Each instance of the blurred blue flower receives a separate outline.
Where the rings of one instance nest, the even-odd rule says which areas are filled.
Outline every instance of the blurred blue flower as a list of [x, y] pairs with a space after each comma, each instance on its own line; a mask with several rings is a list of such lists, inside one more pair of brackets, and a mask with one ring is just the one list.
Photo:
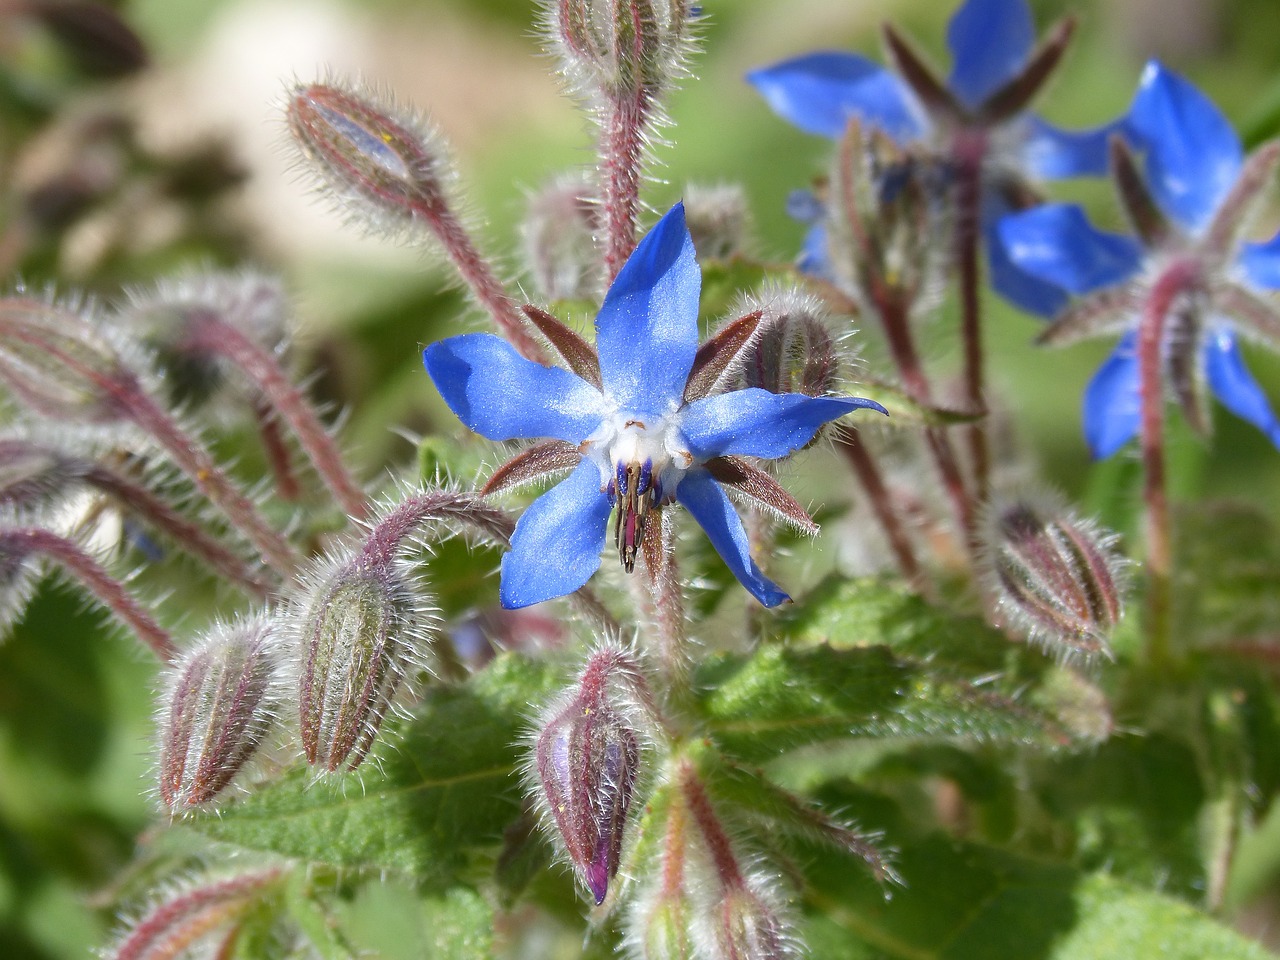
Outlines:
[[[946, 37], [954, 62], [947, 82], [939, 80], [889, 26], [885, 38], [897, 73], [853, 53], [822, 51], [749, 72], [747, 78], [780, 116], [807, 132], [834, 139], [842, 137], [851, 118], [884, 132], [904, 147], [921, 149], [945, 170], [967, 162], [981, 165], [980, 225], [994, 287], [1018, 307], [1051, 317], [1066, 301], [1059, 289], [1028, 275], [1007, 260], [992, 234], [1000, 217], [1029, 203], [1029, 181], [1106, 173], [1107, 142], [1116, 124], [1080, 132], [1063, 131], [1026, 110], [1055, 68], [1070, 38], [1072, 21], [1063, 21], [1037, 49], [1033, 21], [1026, 0], [966, 0], [951, 18]], [[826, 275], [823, 234], [811, 231], [805, 242], [804, 268]]]
[[[577, 461], [569, 476], [538, 498], [522, 515], [502, 563], [500, 593], [503, 606], [514, 608], [565, 595], [581, 587], [599, 567], [608, 519], [616, 507], [615, 538], [624, 567], [630, 570], [641, 547], [649, 514], [675, 500], [694, 516], [739, 581], [766, 607], [789, 599], [753, 562], [745, 529], [720, 482], [742, 472], [736, 457], [781, 458], [809, 443], [822, 425], [859, 408], [885, 409], [869, 399], [778, 394], [751, 388], [686, 400], [686, 388], [698, 354], [698, 316], [701, 278], [681, 204], [676, 206], [642, 239], [610, 287], [595, 322], [600, 386], [571, 371], [527, 361], [502, 339], [485, 333], [457, 336], [429, 346], [424, 353], [425, 366], [448, 406], [469, 428], [493, 440], [552, 438]], [[730, 461], [734, 469], [717, 469]]]
[[1230, 411], [1258, 427], [1280, 447], [1280, 425], [1260, 387], [1246, 369], [1237, 340], [1237, 332], [1280, 348], [1280, 316], [1264, 291], [1280, 289], [1280, 235], [1266, 243], [1245, 242], [1242, 236], [1274, 175], [1280, 150], [1274, 142], [1245, 157], [1237, 134], [1212, 102], [1185, 79], [1152, 61], [1146, 67], [1125, 126], [1125, 139], [1142, 157], [1142, 171], [1124, 143], [1114, 143], [1112, 161], [1120, 199], [1138, 235], [1134, 237], [1097, 231], [1077, 205], [1050, 204], [1003, 218], [997, 231], [1008, 256], [1023, 270], [1077, 297], [1043, 334], [1042, 342], [1060, 344], [1099, 334], [1121, 333], [1121, 341], [1087, 387], [1083, 407], [1085, 436], [1095, 457], [1108, 457], [1138, 433], [1140, 416], [1137, 329], [1158, 287], [1169, 302], [1162, 357], [1164, 383], [1197, 429], [1207, 430], [1204, 383]]

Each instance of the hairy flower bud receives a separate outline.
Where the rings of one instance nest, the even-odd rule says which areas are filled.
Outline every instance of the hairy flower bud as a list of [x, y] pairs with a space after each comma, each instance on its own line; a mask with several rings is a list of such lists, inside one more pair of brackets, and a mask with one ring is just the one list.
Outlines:
[[690, 925], [689, 906], [683, 897], [659, 897], [651, 903], [641, 902], [632, 919], [635, 926], [630, 935], [636, 955], [644, 960], [692, 960], [695, 954]]
[[327, 84], [315, 83], [296, 87], [290, 92], [286, 114], [293, 138], [314, 170], [329, 184], [335, 197], [342, 202], [357, 201], [348, 211], [380, 213], [394, 224], [406, 226], [418, 218], [437, 219], [446, 208], [444, 183], [450, 175], [438, 134], [423, 121], [378, 98]]
[[14, 297], [0, 299], [0, 379], [24, 404], [44, 416], [77, 422], [98, 423], [115, 422], [125, 416], [124, 404], [139, 388], [136, 377], [126, 366], [115, 346], [102, 330], [68, 308], [28, 298]]
[[361, 554], [346, 562], [321, 564], [327, 571], [307, 577], [314, 582], [308, 596], [294, 606], [294, 627], [301, 641], [302, 666], [299, 687], [301, 737], [307, 761], [322, 770], [354, 769], [363, 762], [398, 691], [421, 664], [425, 638], [421, 630], [432, 614], [408, 577], [393, 563], [368, 563]]
[[773, 393], [801, 393], [811, 396], [825, 396], [836, 387], [840, 374], [840, 355], [835, 338], [828, 326], [827, 313], [819, 299], [792, 288], [746, 299], [741, 307], [741, 312], [760, 311], [761, 317], [755, 337], [749, 342], [737, 366], [743, 386], [761, 388]]
[[687, 0], [546, 0], [549, 31], [567, 72], [590, 89], [599, 90], [614, 98], [641, 93], [653, 95], [668, 85], [677, 74], [683, 62], [690, 21], [697, 15]]
[[572, 299], [590, 299], [598, 296], [601, 280], [594, 236], [598, 227], [596, 210], [590, 198], [588, 185], [579, 176], [556, 179], [530, 197], [522, 230], [524, 252], [535, 287], [543, 299], [549, 302]]
[[1052, 651], [1085, 656], [1108, 652], [1107, 640], [1122, 612], [1123, 561], [1114, 550], [1115, 536], [1100, 531], [1093, 523], [1081, 520], [1053, 496], [1031, 495], [991, 504], [980, 534], [985, 580], [1009, 626]]
[[787, 929], [774, 909], [750, 887], [744, 885], [726, 889], [722, 899], [712, 907], [706, 921], [704, 955], [720, 960], [781, 960], [796, 954], [787, 935]]
[[267, 738], [277, 714], [277, 643], [273, 633], [276, 624], [262, 616], [227, 625], [218, 625], [167, 671], [159, 712], [160, 741], [159, 794], [168, 811], [178, 814], [214, 801], [227, 789]]
[[748, 223], [748, 209], [744, 189], [739, 185], [702, 186], [690, 184], [686, 187], [684, 199], [687, 225], [699, 260], [725, 259], [742, 252], [745, 242]]
[[174, 960], [186, 956], [228, 956], [223, 947], [235, 939], [238, 921], [265, 897], [270, 896], [278, 887], [283, 875], [277, 868], [221, 878], [202, 878], [160, 899], [144, 916], [130, 924], [115, 946], [102, 955], [110, 960]]
[[572, 865], [598, 905], [603, 901], [619, 866], [628, 813], [639, 769], [640, 742], [628, 712], [611, 686], [611, 674], [618, 665], [615, 650], [598, 652], [586, 666], [569, 700], [557, 706], [542, 725], [536, 741], [534, 763], [543, 798]]
[[74, 470], [65, 458], [52, 448], [46, 447], [19, 436], [0, 437], [0, 506], [20, 512], [37, 511], [55, 502], [75, 476]]

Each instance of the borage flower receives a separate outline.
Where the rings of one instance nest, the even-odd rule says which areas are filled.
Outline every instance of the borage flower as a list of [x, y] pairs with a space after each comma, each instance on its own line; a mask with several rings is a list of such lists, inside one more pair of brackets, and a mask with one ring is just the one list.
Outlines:
[[[885, 42], [896, 74], [857, 54], [833, 51], [815, 52], [750, 72], [747, 77], [777, 114], [807, 132], [837, 140], [844, 136], [851, 118], [878, 130], [912, 151], [960, 187], [969, 179], [977, 184], [976, 196], [956, 197], [962, 228], [976, 216], [986, 245], [993, 284], [1000, 293], [1022, 308], [1048, 316], [1065, 302], [1060, 290], [1024, 273], [1008, 260], [991, 235], [1000, 216], [1034, 202], [1029, 182], [1106, 173], [1106, 142], [1115, 125], [1079, 132], [1064, 131], [1031, 114], [1027, 109], [1059, 62], [1072, 33], [1072, 20], [1063, 20], [1037, 48], [1032, 14], [1025, 0], [967, 0], [950, 19], [946, 38], [954, 60], [949, 79], [944, 84], [891, 26], [885, 26]], [[820, 229], [807, 238], [803, 263], [821, 271], [825, 241]], [[972, 178], [959, 176], [967, 168]]]
[[595, 349], [547, 314], [530, 307], [526, 311], [573, 370], [543, 366], [520, 357], [504, 340], [489, 334], [460, 335], [429, 346], [424, 353], [426, 368], [449, 407], [469, 428], [493, 440], [548, 438], [499, 468], [485, 488], [487, 493], [572, 466], [569, 476], [539, 498], [523, 513], [502, 563], [500, 593], [504, 607], [520, 607], [570, 593], [583, 585], [599, 567], [608, 518], [615, 509], [614, 536], [623, 567], [632, 570], [652, 512], [676, 500], [693, 515], [737, 578], [767, 607], [789, 599], [753, 562], [745, 530], [721, 484], [730, 487], [811, 530], [809, 515], [771, 478], [742, 458], [781, 458], [809, 443], [823, 424], [859, 408], [885, 409], [873, 401], [859, 398], [774, 394], [756, 387], [707, 396], [735, 345], [739, 347], [758, 317], [742, 318], [699, 350], [697, 322], [701, 280], [682, 205], [676, 205], [640, 242], [611, 285], [595, 322]]
[[1117, 138], [1111, 150], [1119, 197], [1138, 237], [1101, 232], [1091, 227], [1079, 206], [1050, 204], [1003, 219], [999, 233], [1010, 257], [1023, 269], [1078, 297], [1041, 336], [1041, 343], [1064, 344], [1095, 335], [1122, 333], [1120, 343], [1086, 388], [1083, 406], [1086, 439], [1095, 458], [1109, 457], [1137, 433], [1140, 422], [1139, 328], [1146, 323], [1160, 323], [1160, 377], [1194, 427], [1204, 433], [1208, 427], [1204, 383], [1231, 411], [1259, 428], [1280, 447], [1280, 425], [1261, 389], [1246, 370], [1237, 340], [1237, 332], [1280, 349], [1280, 314], [1261, 292], [1280, 289], [1280, 234], [1265, 244], [1245, 242], [1242, 237], [1272, 180], [1280, 157], [1280, 143], [1265, 144], [1246, 160], [1236, 133], [1210, 100], [1184, 79], [1153, 61], [1146, 67], [1125, 126], [1125, 136], [1142, 155], [1142, 172], [1129, 148]]

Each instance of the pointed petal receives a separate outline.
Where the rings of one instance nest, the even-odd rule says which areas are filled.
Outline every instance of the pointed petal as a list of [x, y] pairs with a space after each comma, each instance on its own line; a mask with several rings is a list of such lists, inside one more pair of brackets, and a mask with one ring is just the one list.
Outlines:
[[801, 273], [834, 283], [836, 279], [831, 266], [826, 225], [818, 224], [806, 231], [802, 247], [796, 266]]
[[744, 349], [753, 338], [762, 316], [762, 311], [756, 310], [737, 319], [724, 326], [698, 350], [684, 390], [684, 400], [691, 401], [705, 397], [715, 386], [727, 369], [741, 356]]
[[536, 364], [520, 356], [506, 341], [489, 334], [466, 334], [435, 343], [424, 349], [424, 362], [428, 372], [448, 406], [468, 428], [494, 441], [547, 437], [577, 443], [596, 430], [606, 409], [602, 394], [568, 370]]
[[925, 128], [919, 117], [919, 109], [904, 84], [888, 70], [863, 57], [845, 52], [825, 51], [809, 54], [749, 72], [746, 77], [778, 115], [806, 132], [834, 139], [841, 137], [850, 118], [855, 117], [882, 130], [899, 142], [914, 140], [923, 135]]
[[697, 350], [699, 301], [701, 277], [682, 204], [675, 205], [639, 242], [609, 289], [596, 321], [596, 345], [606, 394], [621, 409], [638, 413], [663, 414], [680, 399]]
[[1114, 138], [1109, 145], [1110, 167], [1118, 198], [1131, 227], [1137, 235], [1148, 248], [1158, 247], [1166, 243], [1178, 231], [1160, 207], [1139, 170], [1132, 150], [1123, 139]]
[[759, 388], [749, 388], [704, 398], [692, 403], [681, 413], [680, 430], [694, 457], [699, 460], [726, 455], [745, 455], [771, 459], [785, 456], [809, 443], [822, 425], [857, 409], [870, 408], [888, 415], [881, 405], [869, 399], [848, 397], [810, 397], [800, 394], [775, 394]]
[[882, 29], [887, 56], [902, 81], [931, 118], [963, 122], [966, 115], [965, 105], [959, 102], [951, 89], [945, 85], [925, 60], [893, 25], [886, 23]]
[[1135, 348], [1135, 335], [1129, 334], [1123, 339], [1099, 369], [1086, 389], [1083, 400], [1084, 429], [1086, 440], [1095, 459], [1105, 459], [1117, 451], [1136, 435], [1139, 427], [1140, 407], [1138, 364]]
[[1267, 199], [1274, 184], [1277, 167], [1280, 163], [1280, 141], [1273, 140], [1258, 147], [1247, 157], [1237, 178], [1215, 213], [1204, 240], [1204, 249], [1222, 255], [1234, 252], [1239, 245], [1244, 233], [1252, 224], [1256, 213]]
[[756, 506], [766, 510], [778, 519], [791, 524], [801, 532], [811, 535], [818, 533], [818, 527], [803, 506], [782, 487], [772, 476], [739, 457], [718, 457], [706, 462], [705, 467], [716, 481], [751, 499]]
[[595, 350], [586, 340], [551, 314], [531, 304], [525, 304], [521, 309], [544, 337], [569, 369], [597, 389], [602, 388], [599, 364]]
[[1280, 424], [1265, 394], [1246, 368], [1237, 340], [1231, 331], [1223, 327], [1210, 330], [1203, 349], [1206, 376], [1213, 392], [1232, 413], [1257, 427], [1266, 434], [1273, 444], [1280, 448]]
[[502, 558], [500, 596], [504, 608], [515, 609], [571, 593], [585, 584], [600, 566], [606, 526], [611, 509], [606, 494], [601, 488], [599, 470], [593, 462], [583, 461], [566, 479], [534, 501], [517, 523], [511, 542], [511, 550]]
[[1066, 204], [1047, 204], [1001, 218], [997, 226], [998, 235], [1013, 265], [1076, 295], [1124, 281], [1141, 267], [1142, 248], [1130, 237], [1098, 231], [1089, 224], [1080, 207]]
[[1123, 121], [1117, 121], [1092, 129], [1077, 131], [1064, 130], [1037, 117], [1027, 117], [1022, 148], [1022, 167], [1032, 178], [1049, 180], [1085, 176], [1104, 176], [1108, 170], [1108, 145], [1111, 138], [1123, 130]]
[[1242, 164], [1242, 148], [1237, 134], [1212, 101], [1182, 77], [1153, 60], [1145, 68], [1127, 120], [1127, 135], [1146, 155], [1146, 171], [1149, 185], [1164, 211], [1187, 228], [1197, 230], [1205, 225], [1234, 183]]
[[1101, 290], [1074, 300], [1055, 316], [1051, 325], [1042, 332], [1036, 341], [1038, 345], [1064, 346], [1094, 336], [1122, 333], [1136, 327], [1141, 306], [1140, 298], [1130, 284]]
[[751, 557], [748, 539], [742, 523], [728, 497], [706, 470], [694, 469], [687, 474], [676, 489], [676, 498], [702, 527], [713, 545], [738, 580], [766, 607], [773, 607], [791, 598], [776, 585], [765, 577]]
[[1227, 283], [1214, 290], [1212, 296], [1217, 312], [1229, 319], [1236, 332], [1273, 350], [1280, 350], [1280, 311], [1272, 298], [1258, 295], [1239, 284]]
[[484, 497], [515, 488], [542, 478], [550, 474], [575, 468], [583, 457], [576, 446], [559, 440], [549, 440], [535, 445], [514, 456], [496, 469], [479, 493]]
[[1251, 283], [1257, 286], [1270, 290], [1280, 290], [1280, 231], [1270, 241], [1244, 244], [1238, 256], [1238, 263]]
[[1019, 72], [1027, 60], [1035, 40], [1035, 29], [1030, 10], [1025, 0], [967, 0], [952, 17], [947, 30], [947, 43], [953, 57], [953, 66], [949, 82], [950, 88], [969, 109], [974, 109]]
[[992, 285], [1001, 296], [1024, 311], [1045, 318], [1053, 317], [1066, 306], [1068, 299], [1066, 292], [1056, 285], [1048, 282], [1021, 268], [1012, 260], [998, 233], [998, 224], [1010, 211], [1008, 204], [994, 191], [987, 191], [983, 206], [982, 226], [984, 243]]

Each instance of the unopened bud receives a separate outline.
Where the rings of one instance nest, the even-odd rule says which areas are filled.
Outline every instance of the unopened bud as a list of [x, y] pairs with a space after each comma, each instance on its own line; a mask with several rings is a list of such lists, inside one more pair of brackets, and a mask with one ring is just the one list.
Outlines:
[[273, 869], [218, 879], [204, 878], [160, 900], [145, 915], [130, 925], [114, 948], [104, 954], [109, 960], [175, 960], [184, 956], [229, 955], [218, 948], [234, 940], [237, 922], [277, 889], [282, 878], [281, 871]]
[[266, 740], [277, 715], [277, 640], [271, 635], [276, 625], [261, 617], [215, 628], [168, 670], [160, 705], [159, 793], [167, 810], [176, 814], [213, 802], [230, 786]]
[[708, 919], [709, 935], [704, 955], [721, 960], [782, 960], [795, 955], [794, 945], [787, 936], [787, 928], [773, 908], [748, 885], [726, 888], [722, 899], [712, 909]]
[[684, 59], [690, 21], [696, 17], [686, 0], [546, 0], [551, 37], [558, 48], [567, 72], [590, 89], [603, 91], [607, 96], [614, 97], [643, 93], [651, 96], [667, 86], [678, 74]]
[[635, 728], [612, 688], [610, 675], [617, 663], [613, 651], [602, 651], [589, 662], [567, 702], [551, 713], [537, 737], [535, 753], [536, 773], [546, 805], [574, 869], [597, 903], [602, 903], [619, 866], [628, 813], [639, 769], [640, 745]]
[[216, 272], [162, 281], [149, 291], [135, 291], [119, 316], [153, 352], [161, 373], [161, 381], [172, 404], [180, 407], [203, 403], [220, 389], [229, 371], [225, 351], [211, 349], [204, 331], [211, 319], [235, 328], [268, 353], [278, 353], [286, 339], [287, 301], [279, 279], [258, 272]]
[[689, 905], [682, 896], [668, 896], [659, 898], [651, 903], [640, 902], [632, 918], [635, 929], [631, 935], [634, 945], [634, 953], [643, 960], [692, 960], [695, 954], [690, 926]]
[[68, 460], [53, 449], [33, 442], [25, 437], [11, 435], [0, 439], [0, 506], [24, 514], [44, 508], [57, 501], [75, 475], [75, 470]]
[[760, 387], [773, 393], [801, 393], [811, 396], [825, 396], [836, 387], [840, 374], [840, 355], [835, 338], [828, 325], [827, 312], [819, 299], [794, 289], [785, 290], [747, 299], [743, 312], [758, 310], [761, 316], [756, 335], [748, 345], [739, 366], [744, 387]]
[[686, 222], [699, 260], [726, 259], [742, 252], [745, 244], [748, 222], [748, 209], [744, 191], [740, 185], [702, 186], [691, 184], [686, 187], [684, 199]]
[[287, 119], [296, 144], [341, 201], [356, 199], [364, 203], [358, 208], [387, 216], [393, 222], [405, 227], [418, 218], [437, 219], [446, 207], [444, 182], [450, 175], [438, 134], [423, 121], [373, 96], [319, 83], [296, 87], [289, 95]]
[[296, 604], [293, 615], [301, 643], [302, 667], [299, 686], [301, 735], [307, 761], [322, 770], [354, 769], [363, 762], [399, 690], [421, 664], [426, 639], [421, 630], [432, 614], [410, 580], [395, 563], [366, 563], [360, 555], [338, 565], [320, 564], [322, 572], [305, 578], [313, 582], [309, 597]]
[[128, 399], [139, 392], [138, 382], [105, 332], [68, 308], [32, 299], [13, 297], [0, 300], [0, 381], [26, 405], [44, 416], [77, 422], [94, 423], [114, 422], [125, 417]]
[[580, 178], [562, 178], [551, 183], [530, 197], [522, 230], [524, 251], [535, 286], [543, 299], [549, 302], [572, 299], [590, 299], [598, 295], [600, 258], [595, 247], [596, 209], [589, 196], [587, 184]]
[[986, 580], [1008, 625], [1035, 642], [1061, 654], [1087, 656], [1109, 653], [1107, 640], [1122, 613], [1123, 559], [1114, 551], [1115, 537], [1099, 530], [1093, 523], [1081, 520], [1053, 496], [1033, 495], [992, 504], [983, 526], [981, 547]]

